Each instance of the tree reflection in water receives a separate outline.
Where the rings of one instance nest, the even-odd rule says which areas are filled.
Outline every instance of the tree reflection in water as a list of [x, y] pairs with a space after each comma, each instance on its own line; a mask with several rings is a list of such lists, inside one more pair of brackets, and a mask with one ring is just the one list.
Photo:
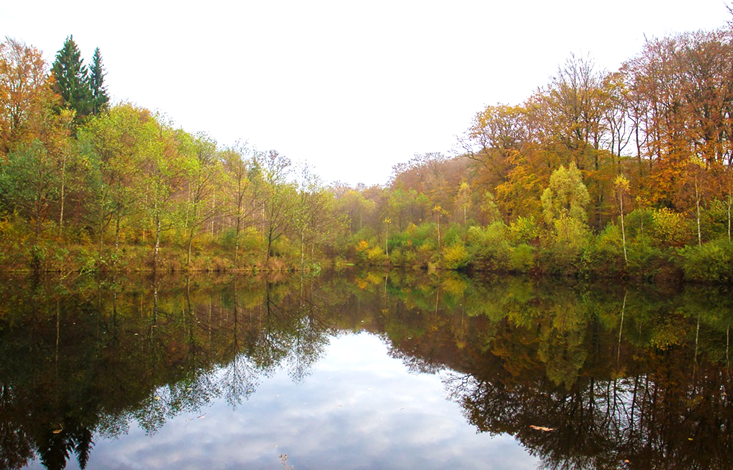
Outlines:
[[226, 277], [45, 280], [5, 279], [0, 290], [0, 468], [20, 468], [36, 457], [49, 469], [62, 469], [72, 457], [84, 469], [97, 438], [123, 435], [134, 422], [152, 435], [174, 416], [197, 412], [215, 400], [224, 400], [232, 407], [242, 406], [265, 379], [284, 367], [293, 381], [304, 381], [334, 335], [365, 330], [384, 339], [391, 352], [416, 373], [441, 373], [448, 396], [462, 405], [466, 419], [481, 432], [512, 435], [548, 468], [733, 468], [731, 443], [730, 364], [730, 324], [733, 320], [733, 301], [728, 291], [690, 286], [677, 296], [665, 291], [560, 284], [522, 279], [474, 280], [452, 275], [430, 277], [418, 273], [390, 272], [315, 278]]

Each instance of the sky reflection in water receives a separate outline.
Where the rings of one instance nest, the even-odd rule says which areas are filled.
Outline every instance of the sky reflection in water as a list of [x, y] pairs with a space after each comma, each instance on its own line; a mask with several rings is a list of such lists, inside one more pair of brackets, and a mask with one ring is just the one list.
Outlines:
[[170, 278], [109, 283], [91, 279], [67, 284], [0, 284], [0, 325], [0, 468], [109, 468], [285, 468], [279, 454], [288, 454], [288, 468], [585, 468], [733, 469], [733, 378], [729, 351], [733, 298], [727, 290], [691, 285], [676, 295], [665, 289], [608, 288], [509, 278], [490, 283], [475, 279], [451, 277], [410, 278], [400, 272], [382, 276], [367, 273], [353, 279], [342, 277], [274, 281], [258, 278]]
[[[288, 454], [287, 464], [298, 470], [312, 468], [482, 468], [505, 469], [536, 468], [538, 460], [530, 455], [509, 436], [494, 436], [477, 433], [475, 427], [467, 423], [459, 405], [449, 400], [439, 374], [410, 373], [400, 359], [388, 357], [388, 349], [378, 337], [366, 333], [341, 335], [332, 339], [308, 376], [297, 382], [283, 368], [267, 379], [240, 405], [232, 407], [222, 397], [197, 413], [184, 413], [170, 420], [156, 434], [149, 436], [133, 422], [128, 433], [117, 438], [103, 439], [98, 435], [87, 469], [119, 469], [284, 468], [279, 455]], [[67, 468], [76, 468], [76, 462], [71, 459]], [[37, 463], [30, 468], [44, 468]]]

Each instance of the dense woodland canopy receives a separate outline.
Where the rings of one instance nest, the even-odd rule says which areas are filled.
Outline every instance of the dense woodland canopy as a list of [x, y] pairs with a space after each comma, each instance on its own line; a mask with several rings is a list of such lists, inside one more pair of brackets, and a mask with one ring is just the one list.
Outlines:
[[647, 40], [641, 51], [611, 72], [598, 69], [591, 58], [571, 55], [548, 82], [521, 104], [495, 104], [478, 111], [459, 141], [462, 150], [455, 157], [430, 152], [395, 166], [391, 180], [384, 186], [325, 185], [307, 165], [296, 165], [275, 150], [262, 151], [244, 141], [230, 147], [218, 145], [209, 134], [192, 134], [174, 126], [167, 117], [131, 103], [109, 103], [99, 48], [87, 69], [71, 35], [49, 67], [37, 49], [10, 37], [0, 45], [0, 262], [5, 269], [71, 270], [243, 270], [318, 269], [322, 266], [356, 263], [437, 269], [462, 269], [595, 276], [687, 278], [696, 281], [733, 281], [731, 232], [733, 129], [733, 30], [729, 25], [716, 31], [689, 32]]

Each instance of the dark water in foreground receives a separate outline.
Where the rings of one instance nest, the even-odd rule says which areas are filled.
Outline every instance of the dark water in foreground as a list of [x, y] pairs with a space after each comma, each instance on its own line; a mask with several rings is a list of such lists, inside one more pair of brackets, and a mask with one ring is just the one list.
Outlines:
[[730, 356], [730, 326], [733, 322], [733, 295], [719, 288], [689, 287], [677, 292], [622, 287], [574, 286], [517, 279], [482, 281], [452, 276], [430, 277], [392, 272], [315, 278], [190, 277], [91, 279], [0, 280], [0, 468], [143, 468], [319, 469], [328, 468], [665, 468], [733, 468]]

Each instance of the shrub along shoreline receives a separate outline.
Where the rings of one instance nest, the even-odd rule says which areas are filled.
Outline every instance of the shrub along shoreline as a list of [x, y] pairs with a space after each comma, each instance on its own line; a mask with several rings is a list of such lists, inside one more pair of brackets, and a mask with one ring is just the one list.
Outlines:
[[[419, 228], [413, 227], [392, 237], [387, 244], [389, 254], [363, 240], [354, 247], [332, 257], [324, 255], [302, 262], [297, 253], [276, 253], [268, 259], [261, 250], [241, 251], [235, 264], [231, 247], [212, 242], [195, 246], [189, 261], [186, 246], [162, 244], [154, 270], [152, 248], [147, 244], [122, 244], [116, 252], [109, 250], [100, 255], [93, 246], [57, 240], [45, 240], [37, 245], [25, 245], [3, 239], [0, 243], [0, 271], [21, 273], [48, 272], [88, 274], [110, 272], [157, 272], [161, 273], [210, 272], [245, 273], [270, 272], [318, 272], [365, 267], [433, 271], [452, 271], [498, 275], [528, 275], [532, 277], [562, 277], [593, 280], [611, 279], [626, 282], [680, 282], [722, 284], [733, 284], [733, 244], [724, 237], [699, 245], [665, 246], [652, 238], [635, 233], [629, 238], [625, 259], [619, 226], [611, 223], [600, 235], [590, 235], [582, 246], [549, 244], [547, 233], [526, 238], [527, 233], [533, 234], [532, 221], [521, 220], [508, 226], [501, 221], [482, 227], [450, 227], [445, 234], [444, 245], [440, 250], [431, 245], [436, 241], [428, 237], [421, 240]], [[647, 226], [650, 232], [655, 225], [651, 217]]]

